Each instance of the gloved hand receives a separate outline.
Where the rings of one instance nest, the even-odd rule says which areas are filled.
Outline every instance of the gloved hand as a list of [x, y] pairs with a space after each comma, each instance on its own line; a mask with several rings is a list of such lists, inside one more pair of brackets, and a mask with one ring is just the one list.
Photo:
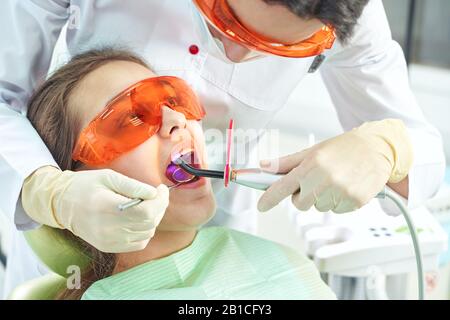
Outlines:
[[261, 161], [262, 170], [275, 173], [288, 173], [271, 186], [261, 197], [258, 204], [258, 209], [263, 212], [269, 210], [291, 194], [293, 204], [300, 210], [306, 211], [314, 205], [318, 211], [324, 212], [331, 210], [337, 213], [341, 213], [353, 211], [365, 205], [383, 189], [387, 182], [396, 183], [407, 177], [413, 160], [413, 153], [407, 130], [402, 121], [394, 119], [388, 119], [380, 121], [368, 122], [357, 128], [297, 153], [271, 161]]
[[[25, 210], [31, 218], [40, 223], [56, 228], [67, 229], [103, 252], [114, 253], [136, 251], [144, 249], [152, 237], [164, 214], [169, 202], [169, 191], [165, 185], [161, 185], [157, 188], [127, 177], [111, 170], [93, 170], [76, 172], [68, 171], [62, 171], [54, 167], [48, 166], [37, 170], [25, 180], [22, 190], [22, 203]], [[117, 209], [118, 205], [130, 200], [132, 198], [139, 198], [145, 200], [138, 205], [123, 212]]]

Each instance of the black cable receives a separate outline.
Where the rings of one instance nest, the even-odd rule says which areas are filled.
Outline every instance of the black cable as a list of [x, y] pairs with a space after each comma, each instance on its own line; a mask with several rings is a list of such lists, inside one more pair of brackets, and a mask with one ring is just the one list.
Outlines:
[[417, 1], [415, 0], [410, 0], [409, 2], [408, 15], [406, 31], [405, 46], [405, 57], [407, 65], [409, 66], [411, 62], [412, 56], [413, 44], [414, 38], [413, 40], [414, 30], [415, 14], [417, 5]]
[[195, 176], [201, 177], [216, 178], [223, 179], [224, 177], [224, 172], [222, 171], [210, 170], [198, 169], [193, 167], [186, 163], [183, 159], [179, 158], [176, 163], [178, 165], [186, 172]]
[[7, 260], [6, 256], [1, 249], [1, 246], [0, 248], [0, 262], [6, 269], [6, 264]]

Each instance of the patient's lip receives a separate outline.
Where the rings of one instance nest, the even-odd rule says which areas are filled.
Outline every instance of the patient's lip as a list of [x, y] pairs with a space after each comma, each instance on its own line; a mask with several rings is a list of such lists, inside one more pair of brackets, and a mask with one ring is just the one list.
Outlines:
[[196, 177], [193, 181], [188, 183], [184, 183], [175, 188], [177, 189], [195, 189], [205, 185], [207, 181], [206, 178], [202, 177]]
[[170, 162], [174, 162], [177, 158], [182, 157], [185, 162], [197, 168], [202, 168], [200, 161], [197, 154], [198, 154], [194, 148], [185, 148], [181, 149], [175, 150], [171, 153], [169, 161], [168, 159], [168, 164], [170, 164]]

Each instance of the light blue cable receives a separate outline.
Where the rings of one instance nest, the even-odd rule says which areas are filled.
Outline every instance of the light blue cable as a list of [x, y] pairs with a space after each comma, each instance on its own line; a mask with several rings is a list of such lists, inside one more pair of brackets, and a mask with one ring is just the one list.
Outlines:
[[419, 300], [424, 300], [424, 278], [422, 257], [417, 233], [412, 219], [410, 216], [409, 211], [397, 194], [386, 189], [379, 193], [376, 197], [381, 199], [388, 198], [394, 202], [396, 206], [400, 209], [405, 219], [412, 238], [415, 253], [417, 268], [418, 284]]

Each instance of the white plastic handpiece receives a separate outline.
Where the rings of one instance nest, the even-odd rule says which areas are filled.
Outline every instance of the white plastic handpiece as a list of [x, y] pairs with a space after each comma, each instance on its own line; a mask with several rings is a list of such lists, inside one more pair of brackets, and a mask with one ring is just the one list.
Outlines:
[[273, 174], [265, 172], [258, 168], [247, 168], [245, 169], [235, 169], [231, 171], [230, 181], [245, 186], [255, 189], [266, 191], [273, 183], [277, 181], [285, 175], [279, 174]]

